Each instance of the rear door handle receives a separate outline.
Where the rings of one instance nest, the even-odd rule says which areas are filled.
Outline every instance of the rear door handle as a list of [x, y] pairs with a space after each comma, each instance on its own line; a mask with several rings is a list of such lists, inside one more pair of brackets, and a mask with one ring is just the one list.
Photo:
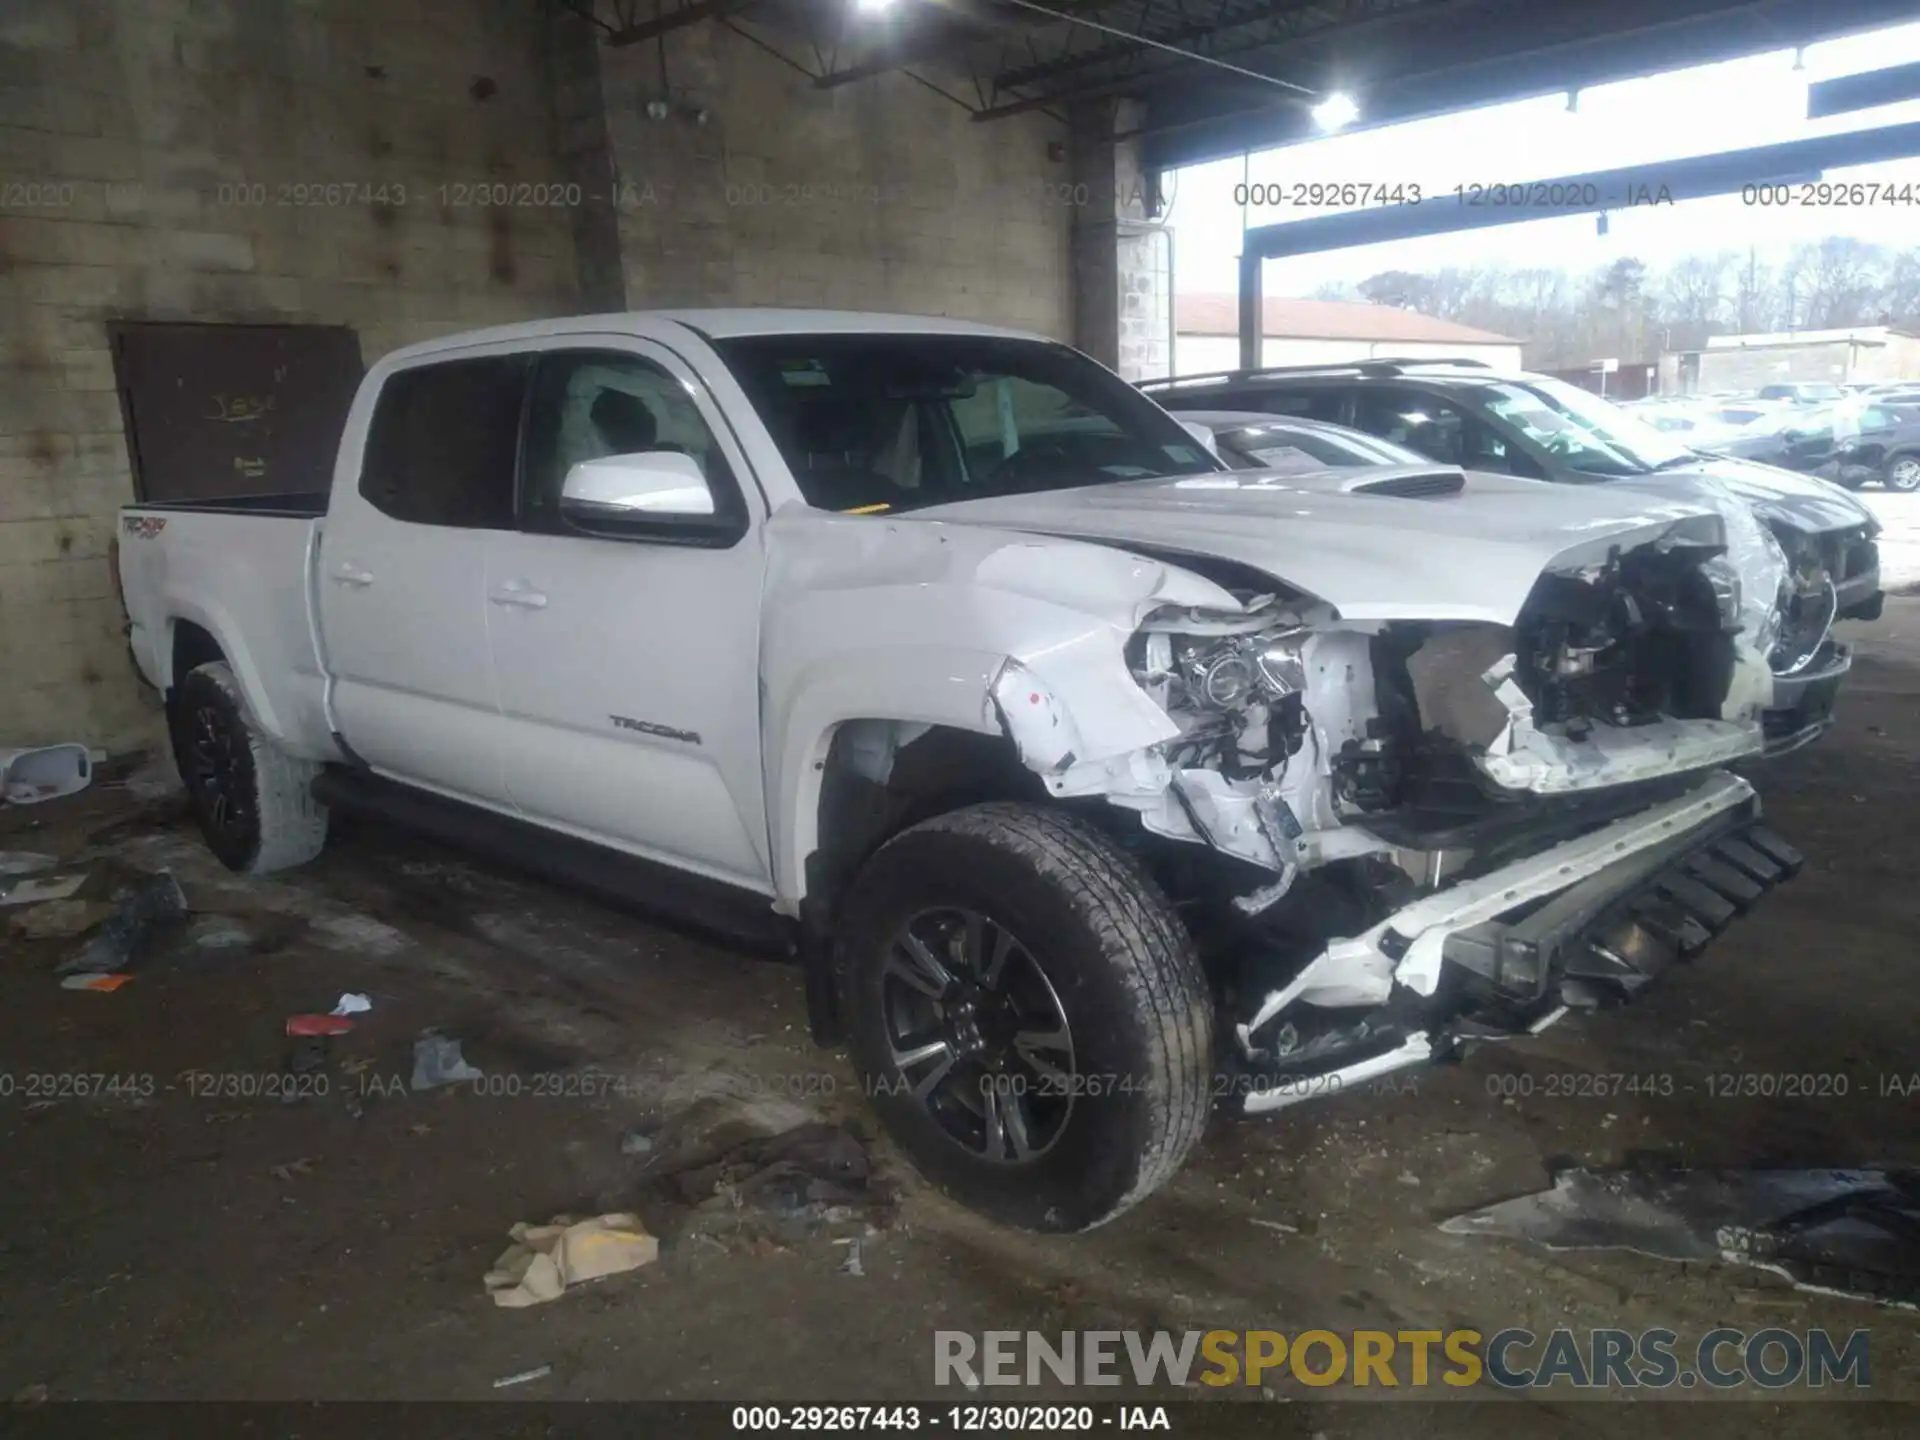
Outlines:
[[375, 578], [372, 573], [350, 562], [344, 562], [334, 568], [333, 577], [335, 583], [356, 588], [363, 588], [372, 584]]
[[492, 603], [530, 609], [544, 609], [549, 601], [547, 595], [534, 588], [529, 582], [522, 580], [514, 580], [506, 582], [490, 591], [489, 598]]

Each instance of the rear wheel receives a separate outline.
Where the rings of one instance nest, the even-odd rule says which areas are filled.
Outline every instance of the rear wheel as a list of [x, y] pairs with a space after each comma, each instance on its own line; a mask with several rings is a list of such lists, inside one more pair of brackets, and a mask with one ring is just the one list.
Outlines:
[[1885, 470], [1885, 484], [1889, 490], [1907, 493], [1920, 489], [1920, 457], [1912, 454], [1903, 454], [1890, 459]]
[[960, 1202], [1002, 1222], [1037, 1230], [1072, 1231], [1099, 1225], [1138, 1202], [1172, 1176], [1203, 1132], [1212, 1090], [1212, 1002], [1187, 932], [1151, 880], [1129, 855], [1094, 828], [1055, 810], [1019, 804], [989, 804], [938, 816], [897, 836], [873, 857], [851, 893], [843, 926], [853, 1058], [881, 1121], [921, 1171]]
[[220, 661], [200, 665], [177, 683], [169, 699], [169, 719], [176, 761], [207, 845], [230, 870], [260, 875], [298, 865], [317, 856], [325, 842], [328, 813], [312, 796], [309, 788], [321, 767], [287, 755], [257, 730], [228, 663]]

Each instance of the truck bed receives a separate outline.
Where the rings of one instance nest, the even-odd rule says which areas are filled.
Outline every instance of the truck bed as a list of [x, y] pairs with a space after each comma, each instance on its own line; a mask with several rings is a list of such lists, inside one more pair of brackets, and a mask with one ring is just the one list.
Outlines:
[[163, 690], [176, 683], [175, 660], [196, 664], [194, 643], [180, 643], [181, 626], [196, 627], [214, 642], [240, 679], [263, 729], [289, 752], [309, 758], [328, 758], [332, 746], [322, 707], [323, 686], [310, 610], [310, 568], [325, 514], [324, 495], [291, 494], [134, 504], [123, 508], [117, 541], [120, 577], [130, 623], [129, 643], [141, 674]]

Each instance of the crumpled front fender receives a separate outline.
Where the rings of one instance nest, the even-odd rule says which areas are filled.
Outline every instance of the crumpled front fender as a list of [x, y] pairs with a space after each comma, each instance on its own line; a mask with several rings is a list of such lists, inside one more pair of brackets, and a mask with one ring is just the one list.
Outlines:
[[760, 645], [764, 739], [777, 893], [782, 909], [793, 909], [804, 892], [804, 859], [817, 848], [820, 778], [835, 730], [850, 719], [881, 719], [1009, 735], [1024, 761], [1062, 795], [1116, 764], [1131, 767], [1178, 728], [1139, 687], [1126, 666], [1125, 645], [1146, 615], [1167, 604], [1238, 612], [1242, 606], [1223, 588], [1188, 571], [1108, 546], [908, 518], [836, 517], [794, 507], [774, 516], [767, 527], [769, 572]]

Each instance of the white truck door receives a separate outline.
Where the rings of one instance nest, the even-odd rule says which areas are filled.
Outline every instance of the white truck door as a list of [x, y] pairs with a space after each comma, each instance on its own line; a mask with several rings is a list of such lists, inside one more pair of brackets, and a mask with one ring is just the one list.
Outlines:
[[[519, 533], [497, 537], [489, 551], [487, 589], [492, 651], [504, 722], [502, 751], [508, 794], [529, 820], [771, 894], [759, 736], [758, 647], [764, 556], [748, 507], [760, 505], [742, 454], [697, 376], [671, 352], [647, 341], [609, 338], [605, 348], [552, 350], [539, 357], [525, 429]], [[691, 456], [711, 497], [713, 514], [622, 518], [578, 524], [560, 515], [560, 489], [569, 469], [582, 461], [650, 450]]]
[[426, 363], [394, 372], [380, 388], [370, 418], [352, 417], [342, 459], [352, 453], [355, 426], [367, 426], [358, 474], [337, 473], [321, 544], [316, 580], [334, 721], [353, 750], [383, 775], [508, 810], [500, 753], [501, 728], [487, 635], [487, 549], [511, 533], [520, 410], [530, 359], [524, 355], [494, 355]]

